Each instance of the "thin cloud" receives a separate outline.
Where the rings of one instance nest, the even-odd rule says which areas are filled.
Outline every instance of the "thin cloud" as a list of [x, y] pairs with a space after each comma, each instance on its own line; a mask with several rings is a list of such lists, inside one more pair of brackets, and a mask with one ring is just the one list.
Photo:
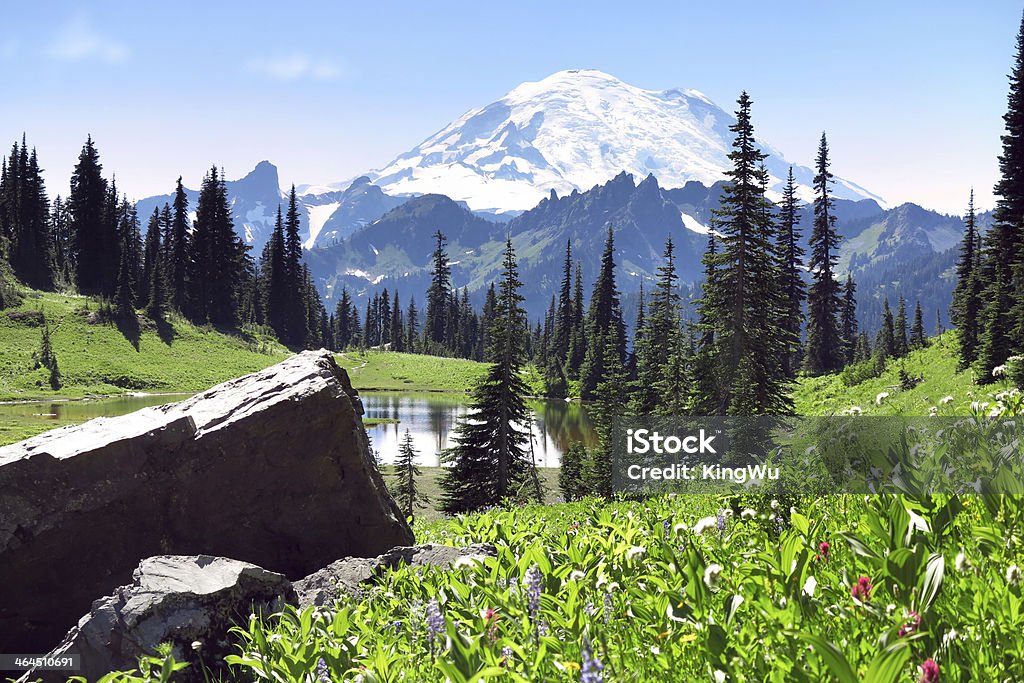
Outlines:
[[297, 53], [295, 54], [255, 59], [249, 62], [249, 71], [280, 81], [293, 81], [304, 80], [327, 81], [338, 79], [342, 74], [341, 68], [331, 61]]
[[51, 58], [64, 61], [79, 61], [96, 60], [111, 64], [125, 61], [130, 53], [129, 49], [123, 44], [100, 34], [90, 21], [84, 17], [76, 17], [60, 29], [48, 49], [48, 54]]

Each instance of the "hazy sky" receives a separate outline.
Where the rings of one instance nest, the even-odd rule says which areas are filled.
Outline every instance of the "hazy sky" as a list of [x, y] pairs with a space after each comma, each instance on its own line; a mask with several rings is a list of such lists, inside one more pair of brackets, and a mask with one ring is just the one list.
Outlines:
[[991, 207], [1007, 88], [1022, 4], [999, 0], [972, 7], [963, 2], [776, 2], [752, 1], [634, 3], [616, 2], [303, 2], [292, 8], [280, 2], [154, 4], [136, 1], [7, 3], [0, 11], [0, 148], [5, 149], [24, 131], [39, 152], [52, 195], [66, 192], [68, 176], [87, 133], [95, 136], [107, 174], [116, 173], [119, 188], [135, 198], [170, 191], [179, 173], [194, 188], [210, 164], [225, 166], [229, 179], [241, 176], [264, 158], [280, 167], [282, 184], [335, 182], [384, 165], [472, 107], [488, 104], [518, 84], [567, 68], [597, 68], [644, 89], [696, 88], [730, 112], [741, 89], [751, 93], [756, 131], [793, 162], [810, 166], [821, 130], [829, 132], [834, 171], [897, 203], [909, 201], [960, 214], [973, 184], [980, 207]]

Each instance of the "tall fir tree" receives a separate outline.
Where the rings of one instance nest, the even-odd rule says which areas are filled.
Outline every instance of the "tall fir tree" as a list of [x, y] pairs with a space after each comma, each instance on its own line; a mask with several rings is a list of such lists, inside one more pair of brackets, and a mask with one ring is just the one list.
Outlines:
[[848, 364], [853, 362], [856, 351], [858, 332], [856, 291], [856, 285], [851, 274], [848, 275], [843, 291], [840, 320], [840, 327], [842, 343], [844, 364]]
[[823, 132], [819, 145], [814, 182], [815, 197], [814, 204], [814, 220], [809, 242], [811, 258], [808, 265], [813, 279], [808, 294], [807, 350], [805, 368], [810, 375], [819, 375], [839, 370], [842, 366], [843, 347], [837, 317], [841, 306], [834, 270], [838, 257], [839, 236], [835, 226], [836, 221], [831, 190], [834, 180], [829, 168], [829, 151], [826, 137]]
[[999, 157], [1000, 176], [993, 190], [997, 197], [992, 226], [985, 237], [982, 271], [985, 284], [984, 307], [981, 316], [983, 322], [977, 362], [978, 379], [983, 382], [993, 382], [993, 369], [1005, 363], [1008, 357], [1024, 350], [1024, 18], [1018, 32], [1014, 66], [1009, 77], [1008, 109], [1004, 115], [1005, 131], [1002, 137], [1002, 151]]
[[[751, 100], [745, 91], [738, 100], [737, 121], [730, 128], [735, 137], [729, 157], [732, 164], [720, 201], [720, 209], [713, 214], [713, 226], [721, 235], [721, 251], [713, 256], [714, 277], [704, 283], [702, 313], [712, 326], [714, 365], [722, 394], [720, 404], [728, 415], [779, 415], [792, 413], [792, 403], [788, 393], [789, 380], [782, 367], [782, 359], [791, 348], [791, 343], [781, 323], [787, 303], [779, 286], [781, 278], [779, 253], [775, 241], [777, 229], [772, 220], [769, 201], [765, 196], [766, 175], [761, 162], [767, 157], [757, 146], [750, 114]], [[698, 401], [706, 404], [706, 396]]]
[[606, 364], [611, 363], [620, 370], [624, 364], [626, 349], [625, 326], [622, 315], [618, 289], [615, 281], [614, 238], [613, 228], [609, 225], [598, 276], [595, 282], [587, 314], [586, 329], [587, 349], [580, 372], [581, 396], [585, 400], [594, 398], [598, 385], [606, 379], [611, 368]]
[[214, 166], [204, 178], [198, 202], [196, 219], [192, 235], [193, 257], [190, 262], [191, 268], [188, 278], [193, 287], [191, 316], [193, 320], [229, 328], [234, 327], [238, 320], [240, 286], [247, 267], [247, 248], [234, 229], [223, 173]]
[[108, 184], [103, 177], [99, 154], [90, 135], [80, 154], [71, 179], [71, 188], [67, 203], [72, 237], [73, 259], [78, 291], [83, 294], [110, 296], [114, 294], [121, 260], [120, 247], [114, 217], [108, 211]]
[[428, 500], [421, 491], [418, 479], [422, 474], [416, 463], [417, 453], [414, 447], [411, 433], [407, 428], [399, 446], [398, 457], [395, 464], [392, 493], [400, 510], [406, 519], [411, 520], [415, 517], [415, 513], [418, 508], [426, 507]]
[[578, 379], [586, 353], [588, 342], [586, 330], [586, 321], [584, 311], [584, 292], [582, 270], [581, 264], [577, 262], [574, 275], [572, 314], [572, 330], [570, 336], [570, 343], [567, 362], [566, 376], [572, 379]]
[[168, 256], [167, 267], [171, 304], [173, 308], [183, 313], [188, 311], [188, 297], [189, 287], [187, 278], [190, 267], [191, 253], [191, 230], [188, 201], [180, 175], [177, 179], [172, 208], [170, 239], [166, 247]]
[[50, 207], [35, 148], [29, 152], [24, 134], [20, 145], [14, 144], [9, 158], [4, 160], [0, 181], [0, 233], [6, 241], [9, 263], [16, 277], [29, 286], [37, 289], [48, 290], [54, 286], [54, 251], [50, 231]]
[[796, 186], [792, 168], [790, 166], [780, 208], [779, 223], [779, 237], [782, 260], [781, 287], [785, 303], [781, 327], [789, 338], [790, 350], [784, 354], [782, 364], [784, 373], [790, 378], [795, 378], [801, 366], [803, 353], [800, 344], [800, 338], [804, 319], [803, 304], [806, 294], [806, 287], [803, 278], [803, 262], [804, 250], [800, 245], [799, 211], [800, 204], [796, 194]]
[[426, 304], [424, 334], [424, 349], [426, 353], [441, 353], [446, 347], [446, 334], [450, 324], [451, 271], [445, 246], [447, 237], [439, 229], [434, 233], [435, 247], [432, 256], [431, 283], [426, 293]]
[[526, 446], [531, 436], [521, 428], [530, 424], [529, 413], [525, 400], [528, 390], [521, 373], [525, 360], [524, 340], [528, 323], [522, 306], [521, 283], [511, 239], [507, 239], [494, 323], [491, 328], [491, 356], [493, 360], [487, 373], [474, 390], [472, 406], [468, 418], [460, 424], [454, 447], [443, 456], [450, 467], [446, 468], [442, 484], [444, 491], [443, 510], [452, 513], [474, 510], [518, 495], [523, 486], [535, 475], [533, 463], [528, 460]]
[[908, 322], [906, 308], [906, 301], [901, 294], [898, 301], [897, 313], [894, 322], [894, 354], [897, 358], [901, 358], [907, 354], [909, 346], [908, 339]]
[[915, 309], [909, 341], [909, 346], [910, 350], [924, 348], [927, 342], [926, 335], [924, 328], [923, 317], [923, 312], [921, 307], [919, 299], [915, 304]]
[[965, 231], [956, 268], [957, 282], [954, 289], [950, 311], [950, 319], [956, 327], [959, 353], [959, 368], [963, 370], [972, 365], [978, 358], [978, 348], [980, 341], [980, 320], [983, 304], [982, 296], [983, 292], [981, 265], [981, 236], [977, 227], [974, 203], [974, 193], [971, 189], [967, 212], [964, 219]]
[[880, 367], [884, 368], [884, 365], [887, 360], [896, 356], [895, 325], [888, 298], [885, 298], [883, 305], [882, 325], [879, 329], [875, 345], [875, 356], [878, 361]]

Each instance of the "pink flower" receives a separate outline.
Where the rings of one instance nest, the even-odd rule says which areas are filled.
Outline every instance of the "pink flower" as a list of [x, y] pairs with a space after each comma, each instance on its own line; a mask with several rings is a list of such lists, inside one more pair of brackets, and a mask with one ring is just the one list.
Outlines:
[[867, 602], [870, 598], [870, 594], [873, 587], [870, 581], [870, 578], [866, 576], [861, 576], [851, 589], [851, 596], [863, 602]]
[[926, 659], [920, 667], [922, 670], [922, 676], [919, 683], [938, 683], [940, 672], [938, 664], [932, 659]]
[[829, 555], [830, 549], [830, 544], [826, 541], [822, 541], [819, 545], [819, 551], [816, 556], [816, 559], [826, 561], [830, 559]]
[[908, 614], [908, 620], [899, 630], [898, 634], [901, 638], [914, 633], [920, 628], [921, 622], [921, 616], [917, 613], [911, 610]]

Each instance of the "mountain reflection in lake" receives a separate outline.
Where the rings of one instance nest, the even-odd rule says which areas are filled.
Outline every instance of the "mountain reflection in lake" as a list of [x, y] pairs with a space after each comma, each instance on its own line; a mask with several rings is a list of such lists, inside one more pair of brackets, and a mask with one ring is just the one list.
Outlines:
[[[458, 419], [467, 415], [469, 397], [461, 394], [419, 393], [364, 392], [361, 396], [365, 411], [364, 418], [388, 418], [400, 420], [398, 424], [384, 424], [366, 427], [374, 449], [378, 452], [382, 463], [392, 463], [396, 460], [399, 445], [407, 428], [411, 432], [415, 449], [419, 455], [417, 463], [423, 466], [435, 466], [439, 464], [439, 455], [441, 451], [454, 445], [453, 439]], [[594, 428], [586, 413], [586, 407], [577, 402], [567, 402], [560, 400], [530, 400], [527, 405], [533, 412], [533, 452], [536, 465], [542, 467], [558, 467], [561, 456], [573, 442], [580, 441], [589, 446], [597, 443]]]

